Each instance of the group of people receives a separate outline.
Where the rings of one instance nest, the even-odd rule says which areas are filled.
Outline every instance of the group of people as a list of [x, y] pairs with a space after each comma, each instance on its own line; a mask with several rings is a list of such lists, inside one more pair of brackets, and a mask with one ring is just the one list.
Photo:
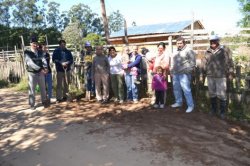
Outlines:
[[110, 91], [112, 92], [113, 96], [115, 102], [123, 103], [125, 99], [132, 102], [137, 103], [138, 101], [138, 89], [137, 80], [140, 73], [140, 68], [141, 56], [138, 52], [138, 47], [134, 45], [132, 53], [127, 47], [127, 52], [124, 54], [118, 54], [115, 47], [112, 46], [108, 48], [108, 55], [105, 55], [103, 46], [95, 46], [95, 54], [89, 42], [85, 42], [85, 47], [86, 51], [82, 52], [83, 60], [85, 71], [85, 80], [86, 98], [90, 100], [91, 94], [95, 94], [97, 101], [104, 104], [108, 102], [111, 96]]
[[[168, 88], [168, 78], [172, 78], [173, 92], [176, 101], [170, 106], [174, 108], [183, 106], [183, 93], [185, 98], [187, 107], [186, 113], [192, 112], [195, 106], [191, 89], [192, 75], [196, 66], [196, 53], [186, 45], [186, 40], [182, 37], [178, 37], [176, 41], [177, 50], [172, 53], [166, 49], [166, 45], [162, 42], [157, 45], [157, 53], [152, 53], [144, 48], [140, 54], [138, 46], [127, 47], [119, 54], [114, 46], [108, 47], [108, 55], [104, 54], [104, 50], [103, 46], [96, 46], [94, 51], [90, 43], [86, 42], [84, 51], [82, 51], [82, 59], [84, 66], [84, 81], [86, 93], [86, 97], [89, 101], [92, 95], [96, 96], [97, 101], [104, 104], [108, 102], [111, 90], [115, 102], [123, 103], [126, 100], [137, 104], [139, 100], [139, 84], [146, 78], [148, 92], [152, 97], [152, 103], [155, 108], [164, 108], [166, 100], [166, 92]], [[220, 115], [223, 119], [225, 113], [227, 101], [226, 100], [226, 82], [227, 78], [232, 79], [233, 73], [232, 53], [229, 48], [220, 45], [219, 38], [217, 35], [210, 37], [210, 46], [205, 53], [201, 66], [202, 78], [207, 75], [208, 86], [211, 102], [211, 114], [217, 113], [217, 98], [219, 98], [220, 106]], [[52, 85], [47, 82], [51, 82], [51, 70], [49, 66], [50, 57], [46, 49], [38, 49], [36, 41], [32, 39], [31, 44], [31, 49], [25, 51], [25, 58], [29, 79], [29, 102], [32, 109], [35, 105], [35, 85], [39, 84], [41, 92], [41, 99], [43, 104], [52, 97]], [[56, 72], [57, 83], [56, 98], [58, 102], [65, 101], [67, 97], [71, 66], [73, 63], [73, 57], [70, 51], [65, 47], [66, 43], [64, 40], [61, 40], [57, 49], [53, 52], [52, 59], [56, 66]], [[48, 93], [46, 96], [45, 81], [47, 84]], [[146, 72], [142, 70], [144, 67], [146, 63]]]
[[[45, 44], [39, 44], [36, 37], [32, 37], [30, 40], [30, 49], [24, 50], [24, 54], [26, 69], [28, 74], [29, 94], [29, 104], [31, 109], [36, 109], [35, 100], [35, 94], [37, 85], [41, 94], [41, 99], [43, 107], [49, 107], [51, 99], [53, 95], [53, 87], [52, 74], [50, 64], [50, 55], [47, 48]], [[57, 102], [65, 101], [67, 98], [67, 94], [69, 90], [68, 88], [68, 84], [70, 80], [70, 74], [71, 66], [73, 63], [73, 57], [70, 51], [65, 47], [67, 43], [63, 40], [59, 40], [59, 47], [55, 49], [53, 53], [52, 60], [55, 63], [57, 75], [56, 73], [57, 82], [56, 91], [56, 96]]]

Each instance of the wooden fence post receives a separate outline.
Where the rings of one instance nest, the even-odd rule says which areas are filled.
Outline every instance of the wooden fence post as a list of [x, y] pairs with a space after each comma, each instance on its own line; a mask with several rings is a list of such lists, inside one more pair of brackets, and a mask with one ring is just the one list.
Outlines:
[[173, 47], [172, 40], [172, 36], [169, 36], [168, 39], [168, 44], [171, 54], [173, 53]]
[[239, 91], [241, 86], [241, 67], [242, 66], [238, 65], [236, 67], [236, 90]]
[[4, 50], [2, 50], [3, 60], [5, 63], [5, 55]]

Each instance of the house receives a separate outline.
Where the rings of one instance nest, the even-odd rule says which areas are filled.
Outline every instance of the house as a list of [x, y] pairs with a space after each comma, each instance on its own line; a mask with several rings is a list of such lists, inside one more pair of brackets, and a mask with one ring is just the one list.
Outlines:
[[[175, 44], [176, 40], [179, 36], [184, 36], [182, 37], [186, 38], [188, 43], [192, 44], [192, 42], [197, 45], [194, 45], [195, 49], [199, 50], [202, 46], [204, 50], [207, 46], [208, 40], [208, 33], [205, 29], [201, 22], [198, 20], [194, 21], [192, 27], [192, 23], [191, 19], [186, 21], [173, 22], [156, 24], [155, 24], [131, 27], [127, 28], [127, 36], [128, 44], [143, 45], [154, 45], [160, 42], [164, 42], [168, 44], [170, 48], [172, 48], [173, 51], [173, 45]], [[122, 45], [126, 44], [125, 30], [123, 28], [121, 31], [115, 32], [110, 35], [110, 43], [113, 45]]]

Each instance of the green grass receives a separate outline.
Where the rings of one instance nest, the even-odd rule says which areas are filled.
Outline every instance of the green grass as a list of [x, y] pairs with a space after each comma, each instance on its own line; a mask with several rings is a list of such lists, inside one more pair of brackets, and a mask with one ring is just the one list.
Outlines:
[[[233, 121], [237, 121], [250, 122], [250, 115], [249, 106], [245, 103], [240, 103], [236, 101], [233, 100], [229, 102], [227, 114], [226, 113], [227, 118]], [[193, 93], [194, 99], [196, 109], [201, 112], [209, 113], [210, 111], [210, 101], [209, 97], [207, 93], [207, 89], [200, 89], [198, 94], [196, 97], [193, 89]], [[219, 102], [218, 104], [218, 111], [219, 109]]]
[[248, 108], [247, 104], [241, 103], [241, 104], [234, 101], [233, 100], [230, 104], [229, 102], [228, 110], [228, 114], [227, 114], [229, 119], [237, 121], [245, 121], [250, 122], [250, 115], [249, 106]]
[[23, 77], [22, 77], [21, 81], [17, 84], [16, 85], [14, 88], [16, 89], [14, 90], [21, 91], [27, 91], [28, 89], [28, 80], [27, 76]]

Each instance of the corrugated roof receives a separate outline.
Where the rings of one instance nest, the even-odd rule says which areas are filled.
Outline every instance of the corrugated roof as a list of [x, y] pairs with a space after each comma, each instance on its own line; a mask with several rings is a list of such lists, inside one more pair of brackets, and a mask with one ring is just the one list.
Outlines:
[[[167, 23], [153, 24], [149, 25], [137, 26], [133, 27], [129, 27], [127, 30], [128, 36], [135, 35], [151, 34], [164, 33], [173, 33], [181, 31], [192, 23], [191, 19], [186, 21], [173, 22]], [[117, 32], [113, 32], [110, 36], [111, 37], [117, 37], [124, 36], [124, 29], [121, 30]]]

